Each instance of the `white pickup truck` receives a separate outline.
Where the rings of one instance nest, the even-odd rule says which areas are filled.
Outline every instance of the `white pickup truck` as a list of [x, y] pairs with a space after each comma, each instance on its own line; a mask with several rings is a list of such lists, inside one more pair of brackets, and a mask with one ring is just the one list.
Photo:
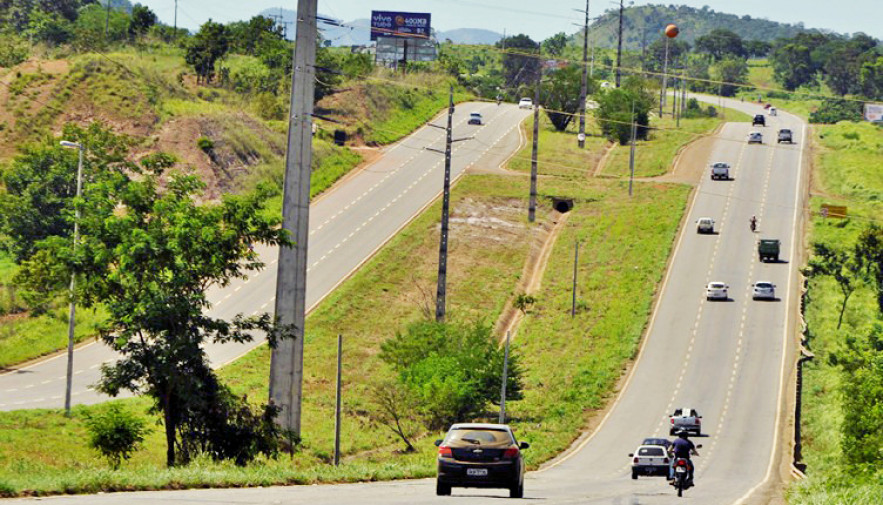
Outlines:
[[692, 435], [699, 436], [701, 433], [701, 417], [695, 409], [691, 408], [677, 408], [670, 417], [670, 434], [675, 435], [680, 430], [685, 430]]
[[718, 179], [729, 180], [730, 176], [729, 172], [730, 166], [728, 163], [722, 162], [716, 162], [711, 165], [711, 179], [713, 180]]

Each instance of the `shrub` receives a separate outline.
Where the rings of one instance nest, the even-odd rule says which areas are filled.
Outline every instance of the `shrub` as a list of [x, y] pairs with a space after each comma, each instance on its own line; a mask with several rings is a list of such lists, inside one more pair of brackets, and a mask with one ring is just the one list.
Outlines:
[[197, 146], [202, 150], [206, 152], [211, 151], [214, 146], [214, 142], [209, 138], [204, 136], [197, 139]]
[[87, 417], [86, 425], [90, 435], [89, 445], [100, 452], [108, 461], [114, 470], [118, 469], [123, 460], [128, 460], [142, 442], [147, 431], [145, 420], [123, 409], [117, 404], [111, 404], [105, 411]]
[[841, 121], [857, 121], [861, 120], [862, 114], [862, 103], [852, 101], [836, 99], [825, 100], [818, 109], [810, 114], [809, 119], [810, 123], [825, 123], [832, 124]]

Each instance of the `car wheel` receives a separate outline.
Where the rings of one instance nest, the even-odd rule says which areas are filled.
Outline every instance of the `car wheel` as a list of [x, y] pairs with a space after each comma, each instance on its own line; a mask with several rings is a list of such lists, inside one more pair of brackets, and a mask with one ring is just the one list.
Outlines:
[[523, 498], [524, 493], [523, 482], [522, 482], [517, 485], [517, 486], [510, 488], [510, 498]]
[[630, 477], [634, 480], [636, 480], [638, 479], [638, 475], [637, 471], [633, 469], [632, 472], [632, 477]]
[[437, 480], [436, 493], [439, 496], [446, 496], [451, 494], [451, 486], [438, 481]]

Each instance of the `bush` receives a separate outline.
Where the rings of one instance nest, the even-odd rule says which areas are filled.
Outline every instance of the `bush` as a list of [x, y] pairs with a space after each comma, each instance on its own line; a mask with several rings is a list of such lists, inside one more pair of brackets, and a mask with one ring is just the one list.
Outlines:
[[89, 445], [100, 452], [102, 456], [106, 458], [114, 470], [118, 469], [123, 460], [128, 460], [142, 442], [147, 431], [145, 420], [123, 409], [117, 404], [112, 404], [103, 412], [86, 417], [86, 425], [90, 435]]
[[810, 114], [809, 119], [810, 123], [822, 123], [833, 124], [842, 121], [859, 121], [862, 117], [862, 103], [858, 102], [838, 99], [825, 100], [818, 109]]
[[19, 37], [8, 35], [0, 36], [0, 67], [12, 67], [26, 60], [29, 54], [27, 42]]
[[[380, 357], [398, 373], [399, 383], [414, 395], [418, 409], [427, 429], [441, 429], [454, 422], [469, 420], [482, 414], [488, 404], [498, 402], [501, 390], [504, 354], [490, 327], [484, 324], [460, 325], [432, 322], [417, 322], [408, 327], [407, 331], [382, 344]], [[507, 399], [516, 400], [521, 398], [521, 372], [516, 355], [510, 352], [507, 385]]]
[[197, 146], [202, 150], [206, 152], [211, 151], [214, 146], [214, 142], [209, 138], [204, 136], [197, 139]]

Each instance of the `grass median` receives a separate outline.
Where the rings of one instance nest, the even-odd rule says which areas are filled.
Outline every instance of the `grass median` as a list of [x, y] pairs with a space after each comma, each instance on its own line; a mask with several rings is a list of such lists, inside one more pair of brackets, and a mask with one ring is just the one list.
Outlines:
[[[803, 457], [807, 467], [807, 479], [792, 484], [788, 490], [788, 502], [794, 504], [828, 505], [878, 503], [883, 493], [883, 470], [861, 474], [846, 471], [841, 445], [843, 416], [842, 391], [844, 373], [833, 358], [842, 350], [845, 339], [851, 335], [866, 335], [878, 317], [875, 294], [870, 287], [861, 284], [849, 300], [841, 329], [837, 325], [843, 296], [837, 283], [831, 277], [810, 277], [805, 314], [808, 330], [808, 346], [816, 357], [804, 365], [802, 408]], [[883, 175], [870, 167], [880, 167], [883, 162], [883, 130], [871, 124], [843, 123], [836, 125], [814, 125], [814, 153], [812, 197], [810, 201], [812, 216], [808, 243], [820, 243], [836, 248], [851, 248], [861, 231], [883, 214]], [[827, 219], [820, 217], [819, 210], [822, 203], [847, 206], [848, 219]]]
[[[530, 249], [554, 224], [548, 196], [572, 197], [576, 205], [560, 229], [533, 307], [528, 310], [513, 344], [524, 366], [525, 398], [507, 404], [511, 422], [520, 438], [533, 444], [525, 458], [532, 469], [567, 447], [579, 434], [587, 419], [603, 406], [627, 361], [634, 356], [691, 190], [687, 185], [642, 183], [630, 199], [623, 181], [586, 178], [578, 184], [546, 164], [541, 165], [540, 202], [537, 225], [525, 221], [529, 179], [523, 176], [469, 175], [453, 189], [448, 294], [449, 320], [494, 322], [516, 291]], [[8, 495], [117, 490], [362, 481], [435, 475], [434, 433], [424, 433], [415, 444], [419, 451], [407, 455], [386, 428], [372, 421], [369, 389], [382, 372], [377, 355], [379, 344], [414, 319], [425, 317], [435, 284], [439, 206], [436, 202], [321, 304], [308, 318], [305, 361], [304, 446], [291, 457], [257, 461], [242, 468], [201, 459], [186, 468], [165, 468], [161, 429], [152, 431], [143, 449], [115, 472], [87, 448], [83, 418], [103, 406], [78, 407], [69, 421], [58, 411], [0, 412], [0, 492]], [[220, 372], [233, 389], [259, 401], [267, 397], [268, 348], [262, 346]], [[336, 335], [344, 335], [344, 382], [343, 463], [339, 468], [329, 464], [332, 453]], [[578, 311], [571, 317], [570, 288], [575, 240], [588, 244], [578, 269]], [[572, 135], [552, 133], [562, 150], [558, 159], [579, 155]], [[141, 414], [149, 406], [145, 399], [123, 400], [125, 407]], [[41, 444], [28, 443], [40, 436]], [[487, 421], [497, 418], [489, 411]]]

